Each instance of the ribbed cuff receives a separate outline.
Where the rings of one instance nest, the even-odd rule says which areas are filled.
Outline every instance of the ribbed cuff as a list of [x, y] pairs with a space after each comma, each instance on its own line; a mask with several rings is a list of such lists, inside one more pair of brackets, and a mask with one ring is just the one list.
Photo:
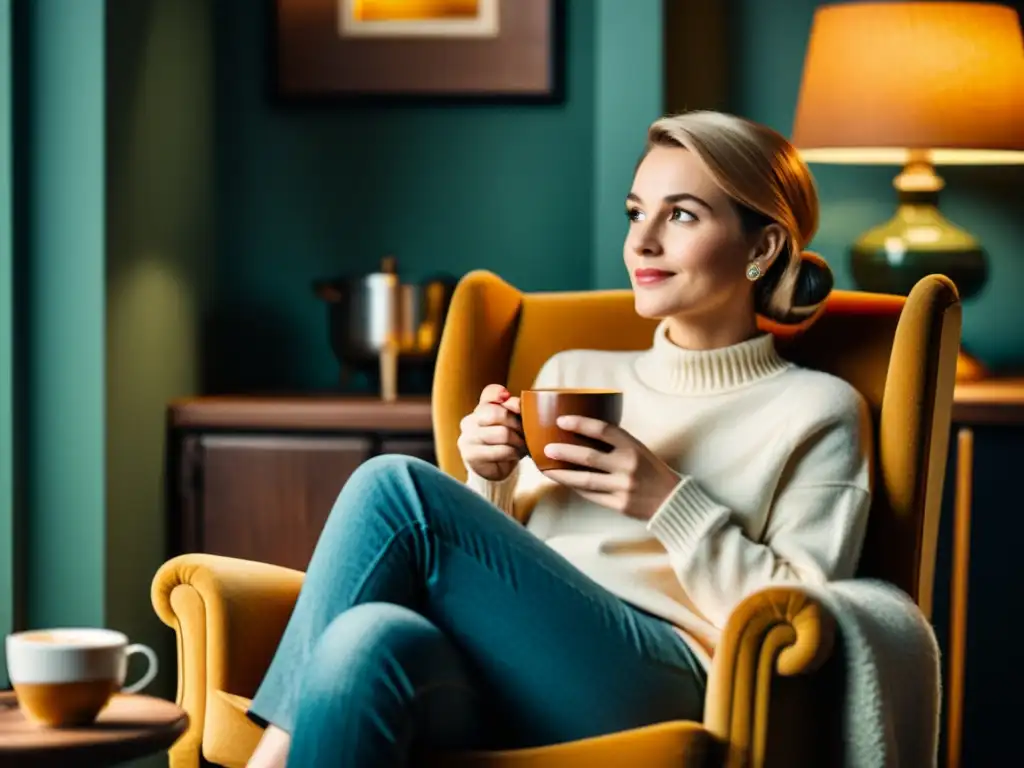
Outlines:
[[519, 466], [517, 465], [506, 479], [496, 482], [488, 480], [478, 475], [467, 467], [467, 476], [466, 485], [502, 511], [511, 515], [513, 511], [514, 494], [519, 474]]
[[647, 523], [647, 530], [657, 538], [670, 553], [686, 556], [692, 552], [710, 529], [723, 515], [728, 516], [729, 510], [709, 497], [692, 477], [684, 476], [673, 491]]

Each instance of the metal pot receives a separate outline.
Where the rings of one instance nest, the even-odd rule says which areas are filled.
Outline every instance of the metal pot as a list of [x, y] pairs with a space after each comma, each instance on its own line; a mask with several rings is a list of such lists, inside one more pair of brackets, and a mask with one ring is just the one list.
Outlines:
[[400, 361], [432, 362], [436, 353], [455, 282], [452, 278], [439, 278], [419, 283], [401, 283], [393, 256], [382, 260], [381, 271], [357, 277], [317, 282], [314, 286], [315, 294], [327, 303], [330, 340], [333, 352], [343, 366], [365, 367], [378, 362], [381, 354], [390, 348]]

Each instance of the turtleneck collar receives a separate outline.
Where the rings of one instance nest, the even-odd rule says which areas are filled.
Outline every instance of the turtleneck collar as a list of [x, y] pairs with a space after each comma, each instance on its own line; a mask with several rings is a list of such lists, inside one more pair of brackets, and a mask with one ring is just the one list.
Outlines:
[[768, 332], [731, 346], [707, 350], [687, 350], [674, 345], [668, 338], [667, 320], [657, 326], [652, 347], [639, 357], [636, 364], [638, 374], [643, 382], [654, 389], [671, 394], [690, 395], [704, 395], [720, 393], [744, 387], [773, 376], [788, 368], [790, 364], [779, 356], [775, 348], [774, 337]]

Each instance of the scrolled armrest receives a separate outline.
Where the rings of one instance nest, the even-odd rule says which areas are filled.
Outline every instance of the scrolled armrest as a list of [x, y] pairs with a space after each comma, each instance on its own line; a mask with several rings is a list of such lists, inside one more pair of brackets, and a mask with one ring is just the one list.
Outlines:
[[[157, 572], [151, 584], [151, 601], [159, 618], [176, 631], [178, 655], [178, 703], [190, 716], [189, 728], [171, 751], [171, 766], [198, 766], [200, 749], [216, 750], [216, 740], [202, 738], [210, 720], [218, 720], [218, 711], [226, 707], [224, 693], [251, 698], [268, 667], [289, 619], [303, 582], [304, 573], [272, 565], [204, 554], [187, 554], [168, 560]], [[254, 734], [245, 734], [250, 740]]]
[[[738, 605], [731, 615], [716, 650], [709, 679], [705, 710], [705, 725], [710, 733], [729, 746], [729, 765], [763, 765], [767, 762], [769, 718], [775, 686], [773, 678], [797, 678], [814, 675], [830, 658], [836, 643], [836, 620], [824, 605], [798, 587], [779, 586], [767, 589], [749, 596]], [[807, 703], [809, 697], [796, 696], [791, 701]], [[786, 715], [797, 720], [801, 713], [793, 712]]]

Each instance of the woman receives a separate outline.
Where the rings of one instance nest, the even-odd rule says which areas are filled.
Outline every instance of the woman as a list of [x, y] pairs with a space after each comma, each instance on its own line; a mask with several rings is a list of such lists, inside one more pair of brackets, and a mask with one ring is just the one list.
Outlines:
[[476, 409], [463, 420], [459, 447], [470, 475], [466, 486], [415, 459], [389, 456], [367, 462], [346, 484], [322, 533], [293, 616], [249, 714], [258, 722], [270, 724], [249, 766], [395, 766], [409, 764], [418, 749], [526, 747], [568, 741], [669, 720], [701, 718], [709, 658], [732, 608], [748, 593], [778, 582], [820, 582], [853, 576], [864, 535], [870, 496], [870, 427], [864, 402], [846, 382], [789, 364], [776, 354], [772, 335], [758, 333], [755, 312], [789, 323], [811, 315], [832, 287], [826, 267], [801, 255], [817, 226], [818, 205], [812, 177], [792, 146], [775, 131], [732, 116], [699, 111], [656, 121], [627, 198], [624, 256], [639, 315], [661, 319], [651, 348], [642, 352], [567, 351], [546, 362], [537, 386], [612, 387], [625, 392], [621, 426], [566, 416], [561, 427], [605, 440], [614, 449], [604, 454], [568, 445], [547, 445], [546, 454], [597, 470], [539, 472], [525, 454], [517, 398], [498, 383], [485, 388]]

